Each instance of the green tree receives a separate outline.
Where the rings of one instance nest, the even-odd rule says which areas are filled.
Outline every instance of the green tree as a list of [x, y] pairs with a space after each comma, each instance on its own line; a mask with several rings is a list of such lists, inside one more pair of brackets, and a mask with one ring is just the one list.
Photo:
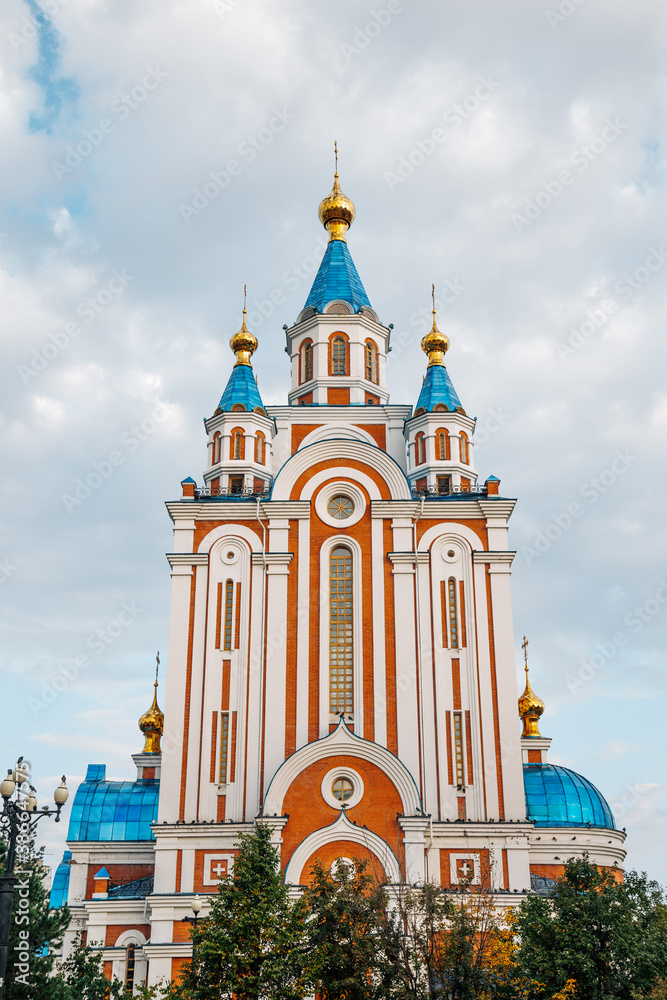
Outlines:
[[254, 834], [242, 837], [232, 874], [219, 885], [217, 894], [213, 898], [209, 915], [192, 934], [195, 959], [185, 970], [177, 994], [189, 1000], [210, 1000], [234, 997], [238, 1000], [275, 1000], [298, 1000], [309, 995], [304, 970], [304, 904], [302, 900], [292, 902], [280, 871], [279, 853], [270, 842], [270, 829], [261, 824]]
[[[49, 943], [57, 947], [70, 920], [70, 914], [66, 907], [61, 910], [49, 910], [49, 895], [45, 883], [46, 868], [44, 864], [43, 849], [36, 850], [33, 835], [28, 844], [23, 845], [16, 863], [17, 886], [14, 897], [14, 906], [10, 934], [5, 991], [5, 1000], [46, 1000], [52, 996], [51, 980], [54, 958], [48, 949]], [[0, 839], [0, 873], [4, 872], [7, 850], [6, 840]]]
[[122, 1000], [128, 996], [121, 981], [115, 980], [110, 983], [104, 975], [101, 953], [83, 944], [79, 935], [68, 958], [58, 966], [57, 973], [50, 982], [49, 998], [53, 1000]]
[[624, 882], [618, 882], [612, 870], [600, 869], [585, 858], [566, 862], [564, 873], [550, 898], [531, 895], [518, 907], [516, 925], [521, 942], [517, 958], [522, 971], [539, 979], [553, 993], [563, 988], [568, 979], [576, 983], [576, 1000], [632, 1000], [633, 991], [649, 992], [667, 972], [667, 912], [663, 892], [657, 883], [649, 881], [645, 874], [626, 873]]
[[387, 919], [385, 894], [370, 872], [366, 861], [355, 859], [351, 865], [340, 862], [330, 871], [317, 861], [312, 870], [312, 884], [305, 890], [303, 898], [308, 909], [308, 928], [309, 975], [322, 1000], [376, 1000], [393, 995], [392, 991], [397, 985], [395, 965], [386, 957]]

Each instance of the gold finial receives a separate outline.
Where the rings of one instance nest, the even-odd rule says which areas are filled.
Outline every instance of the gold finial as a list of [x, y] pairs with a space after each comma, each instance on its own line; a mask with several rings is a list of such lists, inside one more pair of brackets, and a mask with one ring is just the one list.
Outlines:
[[160, 660], [158, 651], [156, 658], [156, 670], [154, 688], [154, 696], [152, 704], [148, 711], [142, 715], [139, 721], [139, 728], [145, 736], [145, 743], [142, 753], [161, 754], [161, 739], [164, 727], [164, 716], [157, 703], [158, 675]]
[[432, 283], [432, 307], [433, 320], [432, 327], [429, 333], [422, 339], [421, 344], [422, 350], [428, 355], [429, 361], [429, 366], [438, 364], [444, 366], [444, 356], [450, 345], [448, 337], [439, 331], [436, 320], [435, 287]]
[[529, 671], [527, 655], [528, 641], [524, 634], [522, 645], [524, 656], [526, 679], [526, 687], [518, 701], [519, 715], [523, 722], [522, 738], [541, 738], [538, 726], [539, 720], [543, 713], [545, 707], [544, 703], [531, 689], [529, 681]]
[[356, 212], [353, 202], [342, 193], [339, 183], [338, 168], [338, 159], [337, 140], [334, 144], [335, 164], [334, 183], [331, 192], [320, 204], [318, 211], [318, 217], [329, 233], [329, 241], [336, 240], [345, 240], [347, 231], [354, 220]]
[[244, 283], [244, 298], [242, 326], [238, 332], [231, 337], [230, 342], [230, 346], [237, 359], [235, 365], [251, 365], [251, 356], [257, 348], [258, 344], [257, 338], [247, 329], [246, 323], [247, 307], [246, 309], [247, 291], [247, 287]]

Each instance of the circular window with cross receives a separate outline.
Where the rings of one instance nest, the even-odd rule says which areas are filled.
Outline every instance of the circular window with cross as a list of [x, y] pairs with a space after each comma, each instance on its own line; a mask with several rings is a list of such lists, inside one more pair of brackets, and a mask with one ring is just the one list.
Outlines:
[[346, 520], [354, 513], [354, 503], [350, 498], [341, 494], [332, 497], [328, 502], [327, 509], [330, 516], [337, 520]]
[[356, 806], [361, 800], [364, 794], [364, 785], [361, 775], [356, 771], [344, 766], [337, 766], [326, 773], [322, 779], [321, 788], [322, 796], [329, 806], [338, 811]]
[[354, 785], [348, 778], [340, 777], [333, 781], [331, 789], [333, 796], [342, 803], [348, 802], [352, 797], [354, 793]]

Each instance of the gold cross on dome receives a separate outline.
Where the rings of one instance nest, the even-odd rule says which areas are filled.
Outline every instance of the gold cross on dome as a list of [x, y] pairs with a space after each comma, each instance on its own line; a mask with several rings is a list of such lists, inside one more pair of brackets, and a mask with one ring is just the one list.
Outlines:
[[522, 648], [524, 652], [524, 659], [525, 665], [524, 670], [528, 671], [527, 655], [528, 641], [525, 635], [524, 635], [522, 644]]

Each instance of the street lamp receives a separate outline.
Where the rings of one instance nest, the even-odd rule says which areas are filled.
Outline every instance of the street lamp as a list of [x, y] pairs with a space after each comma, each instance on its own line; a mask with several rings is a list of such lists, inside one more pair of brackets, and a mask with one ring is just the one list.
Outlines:
[[196, 956], [196, 934], [198, 925], [199, 915], [203, 905], [203, 902], [199, 895], [195, 895], [191, 902], [191, 909], [194, 916], [186, 916], [182, 918], [182, 922], [187, 922], [193, 925], [194, 930], [193, 939], [193, 946], [192, 963], [195, 981], [197, 977]]
[[35, 788], [30, 784], [27, 796], [21, 787], [28, 778], [28, 767], [20, 756], [14, 769], [9, 769], [6, 777], [0, 784], [0, 795], [2, 799], [2, 811], [0, 815], [0, 826], [6, 834], [7, 850], [4, 873], [0, 878], [0, 1000], [3, 1000], [14, 893], [17, 877], [14, 873], [16, 857], [17, 841], [20, 835], [25, 836], [32, 832], [40, 818], [54, 815], [56, 823], [60, 821], [60, 813], [69, 795], [64, 774], [54, 794], [55, 810], [44, 806], [39, 811]]

